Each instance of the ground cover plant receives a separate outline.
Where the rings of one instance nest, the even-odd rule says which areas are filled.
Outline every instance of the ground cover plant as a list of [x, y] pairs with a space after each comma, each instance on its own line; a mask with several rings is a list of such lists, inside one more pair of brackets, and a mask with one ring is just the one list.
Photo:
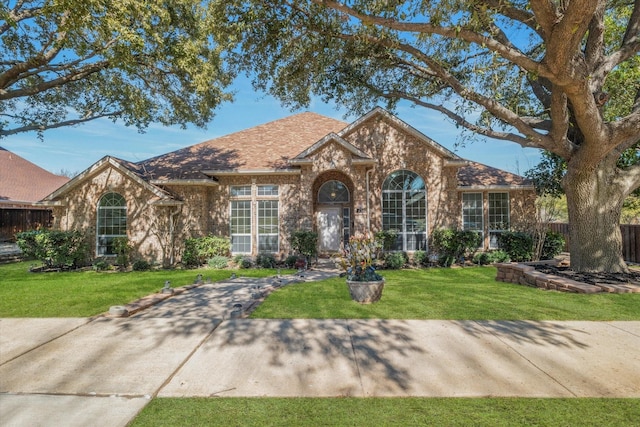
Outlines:
[[382, 272], [386, 282], [381, 300], [375, 304], [363, 305], [351, 301], [344, 278], [336, 278], [323, 281], [290, 285], [272, 293], [252, 315], [253, 318], [358, 318], [482, 320], [640, 320], [640, 294], [577, 294], [549, 291], [496, 281], [496, 269], [492, 267], [470, 267], [456, 269], [438, 268], [417, 270], [386, 270]]
[[323, 399], [301, 398], [217, 398], [171, 399], [161, 398], [152, 400], [131, 425], [135, 427], [154, 426], [316, 426], [493, 426], [635, 426], [640, 418], [640, 406], [637, 399], [591, 399], [467, 398], [327, 398]]
[[198, 274], [215, 281], [229, 278], [232, 273], [244, 276], [264, 277], [276, 274], [276, 270], [262, 269], [240, 271], [207, 269], [138, 271], [128, 272], [85, 271], [73, 272], [29, 273], [30, 261], [12, 264], [0, 265], [0, 317], [87, 317], [108, 311], [111, 305], [122, 305], [160, 290], [166, 280], [170, 280], [172, 288], [193, 283]]

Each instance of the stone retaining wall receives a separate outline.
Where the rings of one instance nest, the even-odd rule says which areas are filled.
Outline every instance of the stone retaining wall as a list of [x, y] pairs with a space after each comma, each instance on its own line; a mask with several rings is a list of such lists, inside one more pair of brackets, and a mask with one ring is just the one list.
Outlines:
[[510, 263], [500, 263], [494, 265], [499, 269], [495, 280], [546, 289], [566, 292], [585, 293], [612, 292], [616, 292], [605, 285], [593, 285], [558, 276], [548, 274], [537, 271], [532, 264]]

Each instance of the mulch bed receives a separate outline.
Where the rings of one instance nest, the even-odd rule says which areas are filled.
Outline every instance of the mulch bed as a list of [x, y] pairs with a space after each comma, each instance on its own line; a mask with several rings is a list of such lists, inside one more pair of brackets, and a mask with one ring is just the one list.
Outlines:
[[594, 285], [597, 284], [607, 284], [616, 285], [631, 284], [640, 286], [640, 272], [620, 273], [584, 273], [576, 272], [567, 267], [548, 265], [534, 265], [535, 269], [540, 272], [567, 278], [577, 281]]

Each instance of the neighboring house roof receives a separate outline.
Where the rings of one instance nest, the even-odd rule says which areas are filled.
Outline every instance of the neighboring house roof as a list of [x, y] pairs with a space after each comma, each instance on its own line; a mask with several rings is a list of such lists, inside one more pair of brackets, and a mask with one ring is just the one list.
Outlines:
[[332, 132], [337, 132], [346, 127], [347, 123], [314, 113], [304, 112], [214, 139], [136, 163], [138, 171], [150, 180], [203, 179], [207, 177], [202, 171], [231, 170], [244, 171], [278, 169], [284, 169], [290, 166], [287, 161]]
[[461, 167], [458, 171], [458, 183], [459, 187], [483, 189], [514, 187], [521, 187], [532, 188], [531, 182], [521, 176], [509, 172], [472, 161], [467, 161], [467, 164]]
[[53, 174], [25, 159], [1, 147], [0, 148], [0, 204], [31, 204], [41, 199], [69, 181], [69, 178]]

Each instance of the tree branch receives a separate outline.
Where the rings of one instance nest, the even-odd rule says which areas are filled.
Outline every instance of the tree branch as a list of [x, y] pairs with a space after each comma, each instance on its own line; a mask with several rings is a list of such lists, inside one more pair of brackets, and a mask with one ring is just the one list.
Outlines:
[[0, 129], [0, 139], [12, 135], [25, 132], [34, 131], [41, 132], [47, 130], [68, 126], [72, 126], [84, 123], [101, 118], [119, 116], [123, 111], [117, 111], [115, 112], [105, 113], [98, 115], [94, 115], [77, 119], [68, 120], [46, 125], [40, 124], [32, 124], [10, 129]]

